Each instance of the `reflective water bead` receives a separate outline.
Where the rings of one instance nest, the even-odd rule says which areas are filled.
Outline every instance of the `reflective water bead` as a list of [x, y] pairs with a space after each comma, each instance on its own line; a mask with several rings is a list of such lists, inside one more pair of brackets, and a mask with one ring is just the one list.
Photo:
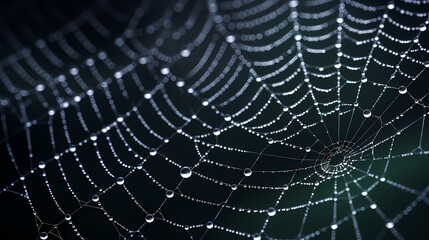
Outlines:
[[235, 42], [236, 39], [235, 36], [231, 35], [229, 35], [226, 37], [226, 41], [229, 43]]
[[369, 109], [365, 109], [363, 112], [363, 116], [366, 118], [367, 118], [371, 117], [371, 111]]
[[152, 223], [154, 220], [154, 216], [150, 214], [148, 214], [147, 216], [146, 214], [145, 221], [148, 223]]
[[180, 170], [180, 174], [182, 178], [187, 178], [191, 177], [192, 173], [192, 170], [188, 167], [184, 167]]
[[212, 229], [214, 225], [212, 221], [208, 221], [206, 224], [206, 226], [208, 229]]
[[120, 177], [118, 177], [116, 181], [117, 184], [119, 185], [123, 185], [124, 183], [124, 178]]
[[252, 170], [250, 168], [246, 168], [246, 170], [245, 168], [243, 172], [244, 176], [248, 177], [252, 175]]
[[398, 88], [398, 92], [401, 94], [406, 94], [407, 92], [407, 87], [405, 86], [401, 86]]
[[387, 222], [385, 226], [386, 226], [386, 228], [390, 229], [394, 227], [394, 223], [392, 222]]
[[44, 161], [40, 161], [42, 162], [39, 162], [38, 166], [40, 169], [44, 169], [46, 166], [45, 162]]
[[166, 193], [166, 197], [168, 198], [172, 198], [174, 196], [174, 192], [171, 190], [167, 190]]
[[151, 148], [153, 149], [150, 149], [149, 153], [151, 156], [155, 156], [157, 154], [157, 150], [155, 148]]
[[48, 239], [48, 234], [45, 232], [41, 232], [40, 235], [40, 239], [44, 240], [47, 239]]
[[170, 73], [170, 69], [167, 67], [163, 67], [165, 68], [161, 68], [160, 72], [162, 73], [160, 74], [166, 75]]
[[221, 133], [220, 129], [219, 128], [215, 128], [213, 131], [213, 133], [215, 136], [219, 136]]
[[97, 202], [99, 201], [99, 196], [96, 194], [92, 196], [92, 201]]
[[256, 233], [252, 235], [253, 240], [261, 240], [261, 235], [258, 233]]
[[182, 57], [189, 57], [191, 53], [190, 50], [186, 49], [185, 49], [180, 52], [180, 53]]
[[267, 210], [267, 214], [270, 216], [274, 216], [276, 213], [276, 212], [275, 208], [271, 207]]
[[147, 99], [151, 99], [152, 97], [152, 96], [151, 92], [148, 92], [144, 93], [144, 98]]

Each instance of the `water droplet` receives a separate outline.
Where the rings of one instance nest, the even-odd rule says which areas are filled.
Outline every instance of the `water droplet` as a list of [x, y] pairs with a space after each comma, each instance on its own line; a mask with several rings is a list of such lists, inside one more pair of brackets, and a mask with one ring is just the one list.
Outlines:
[[289, 189], [289, 185], [288, 184], [284, 184], [283, 186], [283, 190], [288, 190]]
[[407, 92], [407, 87], [405, 86], [401, 86], [398, 88], [398, 92], [401, 94], [406, 94]]
[[91, 134], [90, 138], [92, 141], [96, 141], [97, 139], [97, 135], [93, 133], [94, 134]]
[[154, 216], [150, 214], [146, 215], [145, 219], [147, 223], [152, 223], [154, 220]]
[[232, 184], [234, 185], [231, 185], [231, 188], [234, 192], [237, 188], [237, 185], [236, 184]]
[[275, 208], [271, 207], [267, 210], [267, 214], [270, 216], [274, 216], [276, 213], [276, 212]]
[[36, 91], [41, 92], [45, 89], [45, 86], [43, 84], [39, 84], [35, 87]]
[[40, 169], [44, 169], [46, 166], [45, 162], [41, 161], [42, 162], [39, 162], [38, 166]]
[[71, 221], [71, 215], [69, 214], [65, 214], [65, 220], [69, 221], [70, 219]]
[[97, 202], [99, 201], [99, 196], [96, 194], [92, 196], [92, 201]]
[[180, 53], [182, 57], [189, 57], [191, 53], [190, 50], [186, 49], [185, 49], [180, 52]]
[[142, 65], [147, 63], [147, 59], [148, 58], [143, 57], [139, 58], [139, 63], [142, 64]]
[[215, 128], [213, 132], [213, 133], [215, 136], [219, 136], [221, 132], [219, 128]]
[[45, 232], [41, 232], [40, 235], [40, 239], [44, 240], [47, 239], [48, 239], [48, 234]]
[[151, 156], [155, 156], [157, 154], [157, 150], [155, 148], [151, 148], [153, 149], [150, 149], [149, 153]]
[[191, 177], [192, 173], [192, 170], [188, 167], [184, 167], [180, 170], [180, 174], [182, 178], [187, 178]]
[[119, 185], [123, 185], [124, 183], [124, 179], [122, 177], [118, 177], [116, 181], [117, 184]]
[[334, 230], [338, 228], [338, 225], [336, 224], [332, 224], [331, 226], [331, 230], [332, 229]]
[[366, 118], [367, 118], [371, 117], [371, 111], [369, 109], [365, 109], [363, 112], [363, 116]]
[[310, 152], [311, 151], [311, 147], [307, 146], [305, 149], [306, 152]]
[[151, 92], [148, 92], [144, 93], [144, 98], [147, 99], [151, 99], [152, 97], [152, 96]]
[[165, 68], [161, 68], [160, 72], [162, 73], [160, 74], [166, 75], [170, 73], [170, 69], [167, 67], [163, 67]]
[[206, 226], [208, 229], [212, 229], [214, 225], [212, 221], [208, 221], [206, 224]]
[[253, 240], [261, 240], [261, 235], [258, 233], [256, 233], [252, 235]]
[[244, 175], [244, 176], [248, 177], [252, 175], [252, 170], [249, 168], [244, 169], [244, 173], [243, 171]]
[[236, 39], [235, 36], [231, 35], [229, 35], [226, 37], [226, 41], [229, 43], [235, 42]]
[[289, 7], [294, 8], [296, 8], [298, 6], [299, 2], [297, 0], [293, 0], [289, 2]]
[[378, 206], [374, 203], [375, 204], [371, 204], [370, 207], [372, 209], [376, 209], [377, 207]]
[[171, 190], [167, 190], [166, 193], [166, 197], [168, 198], [172, 198], [174, 196], [174, 192]]
[[387, 222], [386, 224], [386, 228], [390, 229], [394, 227], [394, 223], [392, 222]]
[[76, 146], [74, 145], [70, 145], [70, 149], [69, 147], [70, 152], [75, 152], [76, 150]]

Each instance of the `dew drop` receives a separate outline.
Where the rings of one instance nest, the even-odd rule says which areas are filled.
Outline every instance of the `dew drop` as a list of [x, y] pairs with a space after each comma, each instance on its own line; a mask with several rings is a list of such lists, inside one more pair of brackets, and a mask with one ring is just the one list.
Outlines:
[[166, 197], [169, 198], [173, 198], [174, 196], [174, 192], [171, 190], [167, 190], [166, 193]]
[[221, 132], [219, 128], [215, 128], [213, 132], [213, 133], [215, 136], [219, 136]]
[[261, 240], [261, 235], [258, 233], [256, 233], [252, 235], [253, 240]]
[[119, 185], [123, 185], [124, 183], [124, 178], [120, 177], [118, 177], [116, 181], [117, 184]]
[[276, 213], [276, 212], [275, 208], [271, 207], [267, 210], [267, 214], [270, 216], [274, 216]]
[[149, 152], [149, 153], [151, 156], [155, 156], [157, 154], [157, 150], [155, 148], [151, 148]]
[[367, 118], [371, 117], [371, 111], [369, 109], [365, 109], [363, 112], [363, 116], [366, 118]]
[[170, 69], [167, 67], [163, 67], [165, 68], [161, 68], [160, 72], [162, 73], [160, 74], [166, 75], [170, 73]]
[[187, 58], [185, 57], [189, 57], [191, 53], [190, 50], [186, 49], [185, 49], [180, 52], [181, 56]]
[[97, 202], [99, 201], [99, 196], [96, 194], [92, 196], [92, 201]]
[[192, 170], [188, 167], [184, 167], [180, 170], [180, 174], [182, 178], [187, 178], [191, 177], [192, 173]]
[[252, 175], [252, 170], [249, 168], [244, 169], [244, 173], [243, 171], [244, 176], [248, 177]]
[[45, 232], [41, 232], [40, 235], [40, 239], [44, 240], [47, 239], [48, 239], [48, 234]]
[[147, 223], [152, 223], [154, 220], [154, 216], [150, 214], [146, 215], [145, 219]]
[[235, 36], [231, 35], [229, 35], [226, 37], [226, 41], [229, 43], [235, 42], [236, 39]]
[[407, 87], [405, 86], [401, 86], [398, 88], [398, 92], [401, 94], [406, 94], [407, 92]]
[[151, 92], [148, 92], [144, 93], [144, 98], [147, 99], [151, 99], [152, 97], [152, 96]]
[[41, 161], [42, 162], [39, 162], [38, 166], [40, 169], [44, 169], [46, 166], [45, 162]]

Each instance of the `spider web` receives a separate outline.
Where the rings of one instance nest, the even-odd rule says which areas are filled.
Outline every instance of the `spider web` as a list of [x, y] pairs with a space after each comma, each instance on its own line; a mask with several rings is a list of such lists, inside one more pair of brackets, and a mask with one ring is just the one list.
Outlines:
[[426, 226], [429, 201], [427, 124], [428, 94], [428, 1], [406, 0], [391, 2], [341, 0], [282, 1], [278, 0], [196, 1], [181, 0], [176, 2], [134, 1], [128, 3], [99, 1], [79, 7], [67, 2], [52, 6], [44, 1], [28, 6], [30, 14], [18, 20], [8, 15], [3, 19], [0, 69], [1, 165], [2, 236], [50, 239], [296, 239], [326, 238], [387, 239], [421, 238], [428, 233]]

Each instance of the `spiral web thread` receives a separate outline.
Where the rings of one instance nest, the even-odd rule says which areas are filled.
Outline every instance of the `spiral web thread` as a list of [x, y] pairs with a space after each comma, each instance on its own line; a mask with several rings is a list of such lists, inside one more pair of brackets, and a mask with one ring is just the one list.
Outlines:
[[[344, 224], [350, 224], [350, 234], [361, 240], [366, 234], [359, 217], [372, 211], [370, 221], [379, 223], [376, 236], [402, 239], [401, 226], [407, 229], [407, 217], [416, 207], [429, 204], [427, 178], [404, 183], [396, 181], [393, 173], [406, 165], [424, 166], [429, 150], [425, 140], [428, 102], [425, 70], [429, 67], [427, 43], [428, 1], [405, 0], [396, 2], [331, 1], [327, 0], [297, 1], [190, 1], [182, 0], [165, 7], [158, 19], [145, 19], [153, 4], [145, 0], [126, 13], [106, 3], [99, 3], [63, 28], [24, 47], [12, 31], [4, 31], [5, 44], [16, 52], [1, 59], [0, 77], [2, 86], [1, 111], [3, 161], [9, 161], [15, 176], [0, 192], [0, 197], [10, 194], [26, 199], [35, 218], [40, 238], [69, 238], [62, 228], [69, 228], [77, 238], [89, 239], [79, 225], [79, 212], [90, 207], [100, 212], [121, 239], [137, 238], [157, 239], [156, 232], [145, 233], [151, 226], [162, 223], [164, 228], [183, 233], [191, 239], [201, 239], [222, 234], [228, 238], [275, 239], [295, 238], [310, 239], [325, 234], [334, 240]], [[104, 206], [112, 192], [122, 192], [125, 204], [135, 207], [138, 220], [126, 223]], [[178, 199], [187, 203], [186, 211], [202, 211], [201, 217], [179, 219], [166, 205]], [[407, 203], [395, 209], [383, 208], [390, 199], [379, 197], [382, 186], [388, 186], [394, 198], [406, 195]], [[298, 212], [296, 227], [270, 230], [276, 219], [285, 219]], [[315, 208], [329, 209], [329, 219], [309, 223]], [[252, 227], [226, 222], [224, 214], [254, 222]], [[51, 203], [55, 217], [45, 217], [41, 201]], [[159, 194], [151, 201], [137, 192], [148, 190]], [[259, 203], [248, 201], [255, 195], [264, 200]], [[112, 25], [122, 30], [117, 33], [110, 30]], [[136, 185], [133, 176], [143, 182]], [[219, 192], [216, 196], [203, 191]], [[304, 198], [291, 200], [297, 194]], [[103, 16], [110, 16], [105, 24]]]

